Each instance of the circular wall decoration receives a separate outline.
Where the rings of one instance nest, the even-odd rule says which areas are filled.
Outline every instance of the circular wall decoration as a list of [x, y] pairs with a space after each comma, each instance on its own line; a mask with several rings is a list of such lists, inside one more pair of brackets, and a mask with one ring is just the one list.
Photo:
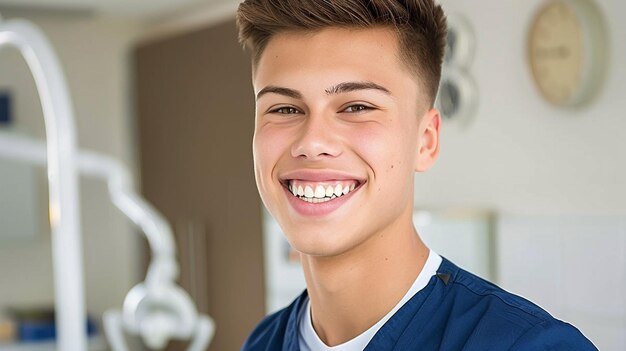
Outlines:
[[474, 56], [475, 46], [475, 37], [471, 26], [468, 20], [463, 16], [457, 13], [452, 13], [447, 16], [448, 31], [445, 52], [444, 63], [464, 67], [469, 67], [471, 64]]
[[477, 90], [475, 82], [469, 74], [464, 70], [460, 68], [450, 66], [443, 69], [439, 92], [436, 102], [436, 107], [441, 113], [443, 120], [455, 120], [468, 122], [474, 114], [477, 104]]
[[605, 74], [607, 59], [606, 29], [601, 13], [592, 0], [548, 0], [539, 9], [535, 15], [528, 33], [527, 53], [531, 71], [535, 83], [542, 96], [549, 102], [558, 106], [573, 106], [580, 105], [588, 101], [598, 92]]
[[438, 95], [435, 104], [436, 108], [440, 111], [443, 119], [450, 121], [461, 121], [464, 125], [474, 115], [477, 99], [477, 91], [475, 82], [470, 73], [469, 68], [473, 59], [475, 47], [475, 39], [472, 28], [467, 19], [463, 15], [453, 13], [448, 16], [448, 33], [441, 79]]

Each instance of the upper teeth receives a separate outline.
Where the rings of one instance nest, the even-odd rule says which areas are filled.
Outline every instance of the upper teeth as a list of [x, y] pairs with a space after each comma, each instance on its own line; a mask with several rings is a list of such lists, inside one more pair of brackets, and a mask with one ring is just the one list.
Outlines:
[[312, 184], [304, 185], [306, 184], [300, 184], [296, 181], [290, 181], [289, 186], [288, 186], [293, 195], [301, 198], [306, 201], [313, 202], [321, 202], [311, 200], [324, 199], [327, 201], [347, 194], [356, 188], [356, 181], [336, 183], [335, 185], [323, 184], [314, 185]]

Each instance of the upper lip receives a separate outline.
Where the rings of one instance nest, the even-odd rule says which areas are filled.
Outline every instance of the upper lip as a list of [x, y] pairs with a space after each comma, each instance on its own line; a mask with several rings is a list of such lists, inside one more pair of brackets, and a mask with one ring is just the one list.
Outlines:
[[365, 178], [361, 177], [345, 172], [333, 170], [319, 170], [304, 169], [300, 170], [289, 171], [284, 173], [279, 176], [279, 180], [282, 182], [286, 182], [290, 180], [298, 180], [320, 182], [324, 181], [343, 180], [355, 180], [361, 183], [365, 183]]

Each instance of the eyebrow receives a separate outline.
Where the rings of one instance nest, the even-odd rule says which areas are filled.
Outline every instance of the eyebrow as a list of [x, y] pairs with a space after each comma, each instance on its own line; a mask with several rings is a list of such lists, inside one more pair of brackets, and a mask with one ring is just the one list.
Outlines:
[[302, 95], [299, 91], [293, 89], [281, 87], [273, 86], [268, 86], [259, 91], [259, 92], [256, 97], [257, 100], [264, 95], [271, 93], [277, 94], [296, 99], [302, 100], [303, 96]]
[[[386, 88], [380, 85], [370, 81], [366, 81], [362, 82], [344, 82], [328, 88], [325, 91], [327, 95], [335, 95], [362, 90], [378, 90], [386, 94], [391, 95], [391, 92]], [[296, 99], [302, 100], [303, 96], [302, 93], [296, 90], [288, 88], [275, 86], [268, 86], [259, 91], [256, 97], [257, 100], [264, 95], [271, 93], [277, 94]]]
[[362, 90], [378, 90], [390, 95], [391, 93], [388, 89], [382, 86], [370, 81], [366, 81], [362, 82], [346, 82], [338, 84], [325, 90], [328, 95], [335, 95], [350, 92]]

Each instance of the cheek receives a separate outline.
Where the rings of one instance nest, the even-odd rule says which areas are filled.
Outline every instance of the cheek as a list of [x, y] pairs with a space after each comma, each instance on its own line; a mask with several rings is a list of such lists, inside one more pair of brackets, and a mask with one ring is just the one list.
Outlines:
[[381, 126], [377, 128], [364, 128], [356, 135], [352, 136], [353, 143], [355, 150], [368, 165], [372, 178], [371, 187], [367, 190], [377, 199], [375, 203], [382, 209], [391, 213], [397, 213], [405, 209], [410, 203], [412, 194], [414, 174], [414, 157], [416, 153], [411, 151], [417, 147], [417, 143], [409, 128], [404, 127], [389, 128], [385, 129]]
[[386, 127], [379, 125], [370, 125], [355, 129], [351, 134], [350, 139], [355, 150], [370, 167], [374, 177], [397, 178], [405, 176], [409, 173], [412, 178], [413, 160], [417, 143], [412, 136], [411, 131], [403, 127]]
[[266, 191], [265, 187], [271, 183], [272, 172], [281, 156], [286, 152], [289, 152], [289, 148], [290, 142], [288, 133], [283, 133], [278, 130], [267, 128], [256, 128], [253, 140], [253, 151], [255, 170], [257, 181], [261, 191]]
[[280, 147], [282, 139], [280, 133], [278, 133], [269, 128], [264, 128], [262, 127], [255, 130], [253, 142], [253, 148], [255, 163], [264, 168], [268, 162], [275, 162], [276, 156], [280, 153], [282, 148]]

